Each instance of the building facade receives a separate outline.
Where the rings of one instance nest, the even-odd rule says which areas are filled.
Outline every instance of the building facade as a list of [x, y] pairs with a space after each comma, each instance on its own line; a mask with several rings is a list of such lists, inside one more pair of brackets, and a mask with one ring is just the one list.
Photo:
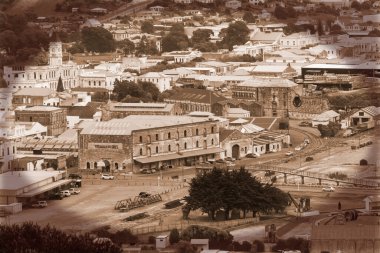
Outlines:
[[60, 134], [64, 132], [67, 128], [67, 117], [66, 119], [67, 114], [66, 109], [56, 107], [42, 106], [35, 106], [33, 107], [23, 108], [15, 110], [15, 120], [23, 122], [37, 122], [42, 125], [47, 127], [47, 136], [55, 136]]
[[103, 171], [109, 171], [124, 170], [136, 172], [144, 168], [148, 169], [159, 168], [164, 165], [187, 165], [206, 160], [211, 157], [218, 157], [222, 149], [219, 148], [219, 128], [216, 121], [210, 120], [207, 118], [201, 118], [185, 116], [160, 116], [135, 115], [120, 119], [115, 119], [105, 122], [99, 122], [93, 125], [80, 130], [79, 137], [79, 169], [100, 169]]

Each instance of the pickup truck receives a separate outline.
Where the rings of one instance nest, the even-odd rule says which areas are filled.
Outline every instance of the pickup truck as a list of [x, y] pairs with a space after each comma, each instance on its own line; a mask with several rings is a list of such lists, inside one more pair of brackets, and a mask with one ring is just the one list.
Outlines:
[[71, 195], [76, 195], [80, 193], [80, 190], [76, 188], [70, 188], [69, 191]]
[[38, 201], [37, 203], [33, 204], [32, 203], [32, 207], [37, 208], [42, 208], [47, 206], [47, 202], [45, 201]]

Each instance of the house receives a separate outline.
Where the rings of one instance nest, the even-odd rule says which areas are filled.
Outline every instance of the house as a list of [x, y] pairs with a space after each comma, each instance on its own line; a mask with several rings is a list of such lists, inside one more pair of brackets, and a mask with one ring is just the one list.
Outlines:
[[340, 118], [340, 114], [332, 110], [329, 110], [318, 115], [312, 119], [312, 127], [318, 127], [318, 125], [327, 125], [331, 122], [338, 122]]
[[241, 1], [237, 0], [229, 0], [231, 1], [226, 1], [225, 6], [227, 8], [236, 10], [236, 9], [240, 8], [242, 4]]
[[144, 82], [149, 82], [154, 83], [161, 93], [162, 92], [172, 88], [171, 85], [171, 78], [167, 76], [164, 74], [157, 72], [149, 72], [147, 73], [137, 77], [138, 80]]
[[79, 83], [78, 87], [87, 88], [103, 88], [109, 90], [113, 90], [114, 84], [116, 80], [121, 80], [121, 72], [117, 73], [117, 72], [108, 71], [103, 69], [81, 69], [79, 72], [78, 79], [78, 83]]
[[219, 75], [221, 74], [225, 74], [226, 72], [231, 71], [234, 69], [234, 65], [232, 63], [228, 63], [216, 61], [206, 61], [202, 62], [198, 62], [196, 63], [196, 67], [205, 68], [213, 68], [215, 69], [215, 73]]
[[32, 106], [43, 105], [45, 101], [53, 97], [54, 92], [51, 89], [47, 88], [22, 88], [14, 93], [13, 95], [12, 104], [14, 107], [23, 106]]
[[250, 37], [250, 41], [254, 42], [254, 43], [273, 44], [279, 45], [280, 44], [280, 40], [284, 35], [284, 33], [282, 32], [278, 32], [266, 31], [264, 32], [257, 30], [251, 34]]
[[302, 48], [317, 44], [319, 43], [318, 36], [317, 34], [311, 34], [310, 31], [306, 31], [308, 32], [303, 32], [295, 33], [285, 36], [280, 39], [280, 44], [282, 48]]
[[162, 12], [165, 8], [166, 7], [160, 6], [152, 6], [148, 9], [155, 12]]
[[81, 28], [88, 27], [100, 27], [102, 26], [101, 22], [96, 19], [90, 18], [92, 19], [88, 19], [82, 24]]
[[309, 48], [308, 51], [309, 51], [311, 55], [318, 57], [316, 58], [328, 59], [332, 59], [341, 58], [342, 56], [342, 51], [343, 53], [342, 46], [341, 46], [334, 44], [331, 44], [327, 45], [319, 45]]
[[222, 129], [221, 128], [219, 137], [220, 143], [220, 147], [225, 151], [221, 153], [221, 158], [224, 159], [228, 157], [239, 159], [246, 156], [246, 154], [251, 153], [252, 153], [252, 142], [251, 137], [240, 132], [239, 130], [235, 129]]
[[207, 4], [213, 3], [216, 1], [214, 0], [195, 0], [195, 1], [200, 3]]
[[371, 128], [375, 126], [376, 124], [375, 119], [380, 113], [380, 107], [370, 106], [357, 110], [356, 111], [348, 117], [351, 126], [361, 126], [365, 125], [366, 127]]
[[253, 76], [258, 77], [277, 77], [287, 79], [291, 79], [297, 76], [298, 76], [297, 71], [293, 68], [292, 68], [290, 64], [276, 65], [272, 65], [266, 64], [268, 65], [259, 65], [254, 68], [251, 72]]
[[380, 195], [376, 195], [378, 196], [367, 196], [367, 197], [363, 199], [363, 201], [365, 204], [365, 210], [368, 211], [380, 211]]
[[167, 57], [173, 57], [175, 63], [185, 63], [189, 62], [198, 57], [202, 57], [202, 53], [199, 51], [171, 51], [173, 52], [163, 53], [162, 56]]

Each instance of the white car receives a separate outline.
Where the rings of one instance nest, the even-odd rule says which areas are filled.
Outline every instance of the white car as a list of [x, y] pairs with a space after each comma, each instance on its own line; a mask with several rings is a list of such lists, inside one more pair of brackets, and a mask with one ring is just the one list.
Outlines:
[[284, 154], [287, 156], [292, 156], [293, 154], [293, 152], [289, 151]]
[[301, 151], [302, 150], [302, 146], [297, 146], [295, 149], [295, 151]]
[[107, 174], [102, 174], [101, 177], [101, 179], [106, 180], [113, 180], [114, 178], [114, 176]]
[[69, 197], [71, 194], [69, 190], [64, 190], [60, 192], [63, 197]]
[[336, 189], [332, 186], [325, 186], [327, 187], [323, 187], [322, 190], [324, 192], [334, 192], [335, 190]]
[[80, 193], [80, 190], [76, 188], [70, 188], [69, 190], [71, 195], [76, 195]]

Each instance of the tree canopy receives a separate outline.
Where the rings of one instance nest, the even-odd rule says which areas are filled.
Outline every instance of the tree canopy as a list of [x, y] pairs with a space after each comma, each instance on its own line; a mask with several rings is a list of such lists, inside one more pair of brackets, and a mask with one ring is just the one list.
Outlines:
[[105, 52], [111, 52], [115, 50], [115, 42], [111, 33], [107, 30], [101, 27], [86, 27], [82, 29], [82, 42], [85, 47], [87, 51], [98, 52], [102, 53]]
[[274, 12], [274, 16], [278, 19], [282, 19], [295, 18], [297, 17], [297, 13], [294, 8], [290, 6], [288, 7], [276, 6]]
[[194, 31], [193, 34], [191, 41], [193, 45], [193, 48], [197, 49], [202, 52], [206, 52], [217, 51], [217, 47], [214, 43], [210, 42], [211, 35], [213, 34], [212, 30], [210, 29], [198, 29]]
[[121, 253], [122, 251], [119, 246], [115, 245], [110, 241], [105, 241], [100, 243], [94, 242], [94, 238], [91, 238], [89, 234], [79, 235], [72, 235], [68, 234], [49, 226], [43, 227], [30, 223], [24, 223], [19, 225], [0, 225], [0, 252], [5, 253], [37, 252], [42, 253], [52, 252], [52, 248], [57, 253], [77, 252], [88, 253], [101, 253], [105, 252], [110, 253]]
[[154, 33], [155, 30], [152, 22], [148, 21], [144, 21], [143, 23], [142, 21], [141, 28], [141, 32], [145, 33], [149, 33], [150, 34]]
[[120, 81], [116, 80], [115, 83], [113, 92], [116, 97], [117, 101], [130, 102], [137, 102], [141, 101], [146, 102], [159, 101], [160, 93], [157, 87], [153, 83], [149, 82], [142, 82], [140, 81], [136, 83], [129, 81]]
[[189, 196], [186, 197], [187, 204], [192, 210], [201, 209], [203, 212], [208, 213], [210, 218], [214, 220], [217, 211], [223, 211], [225, 219], [229, 219], [229, 214], [232, 209], [238, 209], [243, 211], [244, 215], [247, 211], [251, 211], [255, 214], [259, 212], [283, 211], [288, 203], [288, 197], [285, 193], [271, 185], [261, 183], [246, 170], [242, 168], [239, 170], [228, 171], [214, 168], [214, 169], [196, 177], [190, 182]]
[[189, 40], [187, 36], [184, 31], [184, 27], [183, 24], [178, 23], [174, 25], [170, 29], [169, 33], [162, 38], [162, 51], [165, 52], [175, 51], [182, 50], [186, 50], [189, 46]]
[[243, 20], [248, 23], [254, 23], [256, 21], [254, 16], [253, 16], [252, 12], [248, 11], [246, 11], [243, 16]]
[[241, 45], [247, 42], [248, 40], [249, 30], [245, 22], [241, 21], [235, 21], [237, 22], [230, 23], [228, 27], [223, 31], [223, 38], [221, 42], [221, 46], [222, 48], [226, 48], [230, 50], [232, 50], [233, 46], [236, 45]]

